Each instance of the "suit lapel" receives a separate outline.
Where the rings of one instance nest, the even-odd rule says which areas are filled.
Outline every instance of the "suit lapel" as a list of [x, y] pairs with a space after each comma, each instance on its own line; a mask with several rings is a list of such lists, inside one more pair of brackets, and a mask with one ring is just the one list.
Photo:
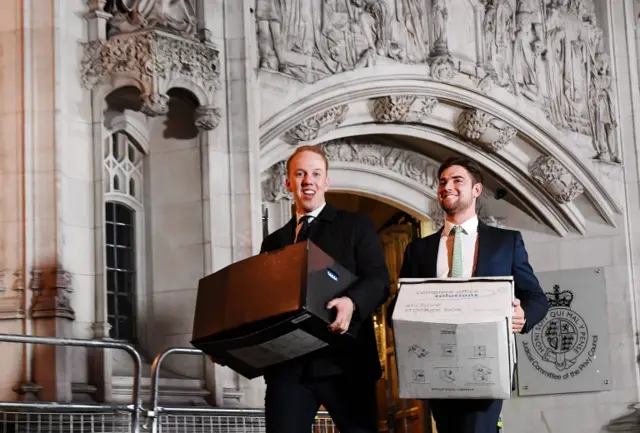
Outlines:
[[316, 245], [321, 246], [324, 240], [332, 238], [331, 236], [326, 236], [326, 234], [330, 232], [331, 225], [337, 213], [337, 211], [335, 207], [329, 203], [326, 203], [325, 206], [316, 219], [310, 226], [309, 237]]
[[477, 255], [476, 267], [474, 275], [480, 277], [487, 276], [487, 271], [486, 264], [490, 257], [491, 252], [493, 249], [491, 244], [492, 240], [492, 236], [488, 236], [489, 227], [485, 224], [481, 222], [478, 222]]
[[[331, 223], [334, 219], [337, 213], [336, 209], [329, 203], [327, 203], [316, 219], [311, 224], [308, 238], [318, 245], [318, 242], [325, 238], [324, 234], [327, 233]], [[278, 241], [281, 247], [287, 246], [294, 243], [297, 220], [295, 214], [288, 223], [279, 230], [278, 235]]]
[[444, 228], [444, 225], [439, 231], [432, 235], [426, 238], [425, 253], [425, 257], [426, 259], [422, 262], [427, 264], [426, 274], [426, 278], [437, 278], [437, 266], [439, 247], [440, 242]]
[[296, 220], [295, 215], [289, 222], [278, 231], [278, 241], [281, 247], [287, 246], [293, 244], [295, 236]]

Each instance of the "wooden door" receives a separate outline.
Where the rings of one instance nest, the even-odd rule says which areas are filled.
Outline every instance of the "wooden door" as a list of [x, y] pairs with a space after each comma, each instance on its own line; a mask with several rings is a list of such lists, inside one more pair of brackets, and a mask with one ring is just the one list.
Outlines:
[[[398, 385], [393, 334], [387, 323], [386, 316], [388, 305], [384, 305], [381, 310], [374, 317], [374, 322], [383, 372], [383, 376], [378, 383], [378, 397], [379, 431], [394, 433], [432, 433], [431, 416], [421, 400], [407, 400], [398, 398]], [[392, 297], [396, 294], [398, 277], [406, 247], [415, 236], [415, 227], [410, 223], [402, 223], [383, 229], [380, 233], [381, 240], [385, 251], [385, 256], [391, 279], [391, 291]]]

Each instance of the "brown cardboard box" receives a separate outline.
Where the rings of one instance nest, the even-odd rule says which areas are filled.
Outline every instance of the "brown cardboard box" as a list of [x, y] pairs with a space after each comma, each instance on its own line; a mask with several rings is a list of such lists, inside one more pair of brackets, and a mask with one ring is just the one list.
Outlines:
[[310, 241], [289, 246], [273, 252], [261, 254], [235, 263], [200, 280], [199, 285], [191, 344], [249, 379], [262, 375], [270, 367], [309, 355], [330, 345], [348, 344], [357, 330], [357, 323], [348, 333], [341, 336], [330, 333], [326, 327], [334, 320], [334, 312], [326, 309], [326, 304], [332, 299], [339, 296], [357, 280], [355, 276]]

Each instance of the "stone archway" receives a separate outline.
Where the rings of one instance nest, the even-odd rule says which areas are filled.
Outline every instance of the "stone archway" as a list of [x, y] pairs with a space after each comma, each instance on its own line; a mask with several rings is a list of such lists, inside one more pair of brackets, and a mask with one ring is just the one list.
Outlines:
[[[461, 154], [472, 158], [484, 166], [494, 187], [503, 188], [511, 193], [508, 201], [561, 236], [574, 232], [586, 234], [587, 220], [594, 217], [608, 225], [615, 226], [622, 198], [615, 196], [619, 165], [596, 165], [590, 154], [542, 116], [515, 110], [516, 104], [508, 105], [482, 94], [448, 83], [427, 80], [418, 76], [393, 77], [378, 73], [336, 86], [329, 83], [319, 83], [316, 89], [264, 122], [261, 129], [261, 168], [262, 172], [287, 158], [297, 144], [318, 144], [352, 137], [375, 136], [377, 143], [393, 141], [396, 148], [414, 151], [437, 160], [451, 154]], [[349, 185], [354, 192], [370, 190], [372, 183], [364, 181], [361, 185]], [[384, 147], [377, 147], [378, 157], [384, 158]], [[354, 172], [349, 180], [352, 184], [356, 176], [363, 176]], [[395, 202], [402, 203], [402, 198], [397, 196]]]
[[[429, 219], [440, 225], [443, 215], [436, 198], [438, 162], [418, 152], [397, 147], [395, 143], [366, 136], [332, 140], [321, 144], [330, 163], [331, 190], [335, 192], [346, 192], [369, 197], [392, 205], [420, 219]], [[291, 198], [284, 185], [286, 175], [285, 160], [273, 165], [262, 174], [262, 201], [272, 208], [270, 215], [276, 213], [277, 225], [285, 222], [289, 215]], [[494, 192], [486, 188], [479, 204], [479, 217], [486, 223], [492, 225], [504, 225], [507, 217], [501, 216], [500, 209], [506, 209], [494, 197]], [[277, 215], [280, 209], [286, 214], [281, 216]]]

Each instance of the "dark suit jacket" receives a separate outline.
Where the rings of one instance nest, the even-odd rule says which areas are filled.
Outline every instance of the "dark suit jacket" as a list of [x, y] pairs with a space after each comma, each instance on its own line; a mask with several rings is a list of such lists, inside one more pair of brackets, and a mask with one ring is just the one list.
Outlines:
[[[514, 276], [515, 297], [521, 301], [521, 305], [525, 313], [526, 323], [521, 333], [527, 333], [546, 316], [549, 306], [548, 301], [528, 260], [528, 255], [520, 232], [492, 227], [479, 221], [478, 228], [478, 250], [475, 277], [504, 276]], [[409, 244], [405, 250], [403, 263], [400, 273], [400, 278], [437, 278], [437, 258], [442, 229], [436, 233], [424, 238], [416, 240]], [[391, 317], [396, 298], [389, 309], [389, 317]]]
[[[371, 221], [365, 215], [339, 210], [328, 203], [311, 225], [309, 231], [309, 239], [343, 266], [361, 279], [347, 291], [346, 295], [352, 299], [356, 307], [352, 321], [360, 325], [356, 339], [349, 349], [329, 349], [321, 351], [310, 360], [287, 366], [281, 370], [293, 371], [298, 370], [311, 377], [315, 377], [345, 373], [366, 378], [377, 379], [382, 376], [371, 314], [388, 299], [390, 281], [381, 242]], [[295, 236], [296, 218], [294, 217], [285, 226], [266, 237], [262, 244], [261, 252], [272, 251], [292, 244]], [[275, 369], [264, 375], [266, 380], [283, 372]]]

